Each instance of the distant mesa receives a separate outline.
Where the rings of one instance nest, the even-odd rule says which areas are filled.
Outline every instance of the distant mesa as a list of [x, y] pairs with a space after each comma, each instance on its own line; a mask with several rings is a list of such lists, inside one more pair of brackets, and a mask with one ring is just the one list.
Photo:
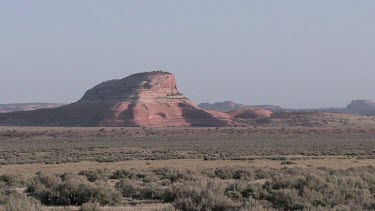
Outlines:
[[52, 109], [44, 109], [33, 111], [16, 112], [7, 114], [0, 114], [0, 125], [26, 125], [49, 126], [114, 126], [160, 127], [201, 126], [212, 126], [216, 127], [225, 126], [235, 126], [236, 124], [225, 114], [209, 112], [194, 105], [191, 101], [178, 91], [174, 75], [168, 72], [158, 71], [134, 74], [122, 79], [108, 81], [100, 84], [87, 91], [79, 101], [71, 104]]
[[223, 112], [229, 112], [235, 110], [247, 108], [254, 108], [263, 109], [271, 111], [282, 111], [287, 110], [279, 106], [271, 105], [245, 105], [241, 104], [231, 101], [222, 101], [224, 102], [208, 103], [202, 103], [197, 106], [199, 107], [206, 110], [211, 110]]
[[51, 103], [18, 103], [16, 104], [0, 104], [0, 113], [7, 113], [19, 111], [29, 111], [41, 109], [48, 109], [60, 107], [61, 106], [65, 104]]
[[232, 101], [224, 101], [224, 102], [208, 103], [204, 103], [198, 104], [198, 108], [199, 107], [206, 110], [211, 110], [223, 112], [227, 112], [238, 109], [245, 107], [247, 106], [240, 104], [239, 104]]
[[253, 105], [249, 107], [263, 109], [268, 110], [273, 112], [280, 111], [287, 111], [288, 109], [278, 106], [274, 105]]
[[197, 106], [201, 108], [210, 111], [215, 111], [224, 112], [229, 114], [231, 118], [236, 118], [232, 113], [241, 112], [248, 112], [251, 117], [250, 113], [253, 112], [251, 109], [262, 109], [271, 112], [295, 112], [299, 111], [308, 112], [320, 112], [337, 113], [341, 113], [363, 115], [375, 115], [375, 102], [368, 100], [354, 100], [346, 107], [329, 107], [323, 108], [301, 109], [292, 109], [284, 108], [279, 106], [271, 105], [245, 105], [237, 103], [232, 101], [228, 101], [212, 103], [202, 103]]
[[350, 113], [364, 115], [375, 115], [375, 102], [368, 100], [354, 100], [346, 107], [346, 111]]

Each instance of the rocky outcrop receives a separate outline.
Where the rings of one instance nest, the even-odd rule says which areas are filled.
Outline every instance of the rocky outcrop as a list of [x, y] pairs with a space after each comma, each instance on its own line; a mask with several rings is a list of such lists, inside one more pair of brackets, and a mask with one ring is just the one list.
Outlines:
[[135, 126], [143, 127], [194, 126], [233, 126], [236, 124], [229, 118], [225, 118], [228, 116], [208, 112], [196, 106], [182, 94], [178, 91], [174, 75], [167, 72], [156, 71], [150, 72], [135, 74], [122, 79], [108, 81], [100, 84], [87, 91], [83, 97], [77, 102], [54, 109], [25, 112], [18, 112], [6, 115], [0, 115], [0, 125], [29, 125], [52, 126]]
[[229, 116], [230, 114], [231, 118], [240, 119], [260, 119], [267, 118], [271, 117], [271, 116], [273, 112], [268, 110], [255, 108], [242, 108], [244, 109], [239, 109], [229, 112]]
[[268, 110], [273, 112], [280, 111], [287, 111], [288, 109], [278, 106], [274, 105], [253, 105], [248, 107], [253, 108], [255, 108]]
[[346, 111], [350, 113], [364, 115], [375, 115], [375, 102], [373, 102], [369, 100], [354, 100], [346, 107]]
[[56, 108], [61, 106], [64, 104], [48, 103], [19, 103], [15, 104], [0, 104], [0, 113], [6, 113], [20, 111], [29, 111], [41, 109], [47, 109]]
[[208, 103], [204, 103], [198, 104], [198, 108], [199, 107], [206, 110], [210, 110], [222, 112], [227, 112], [241, 108], [247, 107], [245, 105], [239, 104], [232, 101], [224, 101], [224, 102]]

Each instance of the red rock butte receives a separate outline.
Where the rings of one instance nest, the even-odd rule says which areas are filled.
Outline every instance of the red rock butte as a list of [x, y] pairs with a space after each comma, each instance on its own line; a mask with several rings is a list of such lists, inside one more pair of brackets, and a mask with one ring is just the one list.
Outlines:
[[171, 73], [159, 71], [149, 72], [134, 74], [122, 79], [108, 81], [100, 84], [87, 91], [83, 97], [77, 102], [57, 108], [23, 112], [16, 112], [5, 114], [0, 114], [0, 125], [24, 125], [47, 126], [109, 126], [118, 127], [122, 126], [139, 127], [160, 127], [201, 126], [210, 126], [214, 127], [231, 126], [236, 124], [226, 115], [206, 111], [196, 106], [182, 94], [178, 90], [176, 84], [175, 76]]

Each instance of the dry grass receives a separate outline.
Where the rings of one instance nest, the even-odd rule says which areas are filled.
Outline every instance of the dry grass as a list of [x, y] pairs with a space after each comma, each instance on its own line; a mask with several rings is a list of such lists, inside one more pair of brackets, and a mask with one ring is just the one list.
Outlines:
[[65, 131], [64, 128], [57, 130], [45, 128], [21, 128], [12, 130], [7, 129], [0, 133], [0, 165], [41, 163], [50, 164], [71, 163], [84, 161], [111, 162], [134, 160], [163, 160], [186, 159], [219, 160], [238, 160], [267, 159], [273, 156], [292, 156], [297, 155], [306, 157], [333, 156], [353, 156], [363, 159], [369, 159], [374, 158], [375, 144], [375, 135], [367, 130], [336, 130], [294, 129], [279, 129], [261, 130], [249, 128], [201, 129], [186, 129], [180, 128], [154, 129], [103, 129], [77, 128]]
[[[5, 165], [0, 167], [0, 174], [12, 174], [28, 176], [33, 175], [37, 172], [58, 173], [64, 173], [68, 172], [73, 173], [77, 173], [83, 170], [98, 169], [105, 169], [112, 170], [125, 169], [132, 170], [130, 169], [146, 170], [164, 167], [166, 166], [173, 167], [180, 170], [186, 169], [195, 170], [199, 170], [207, 168], [216, 168], [230, 166], [238, 166], [247, 167], [252, 166], [257, 167], [261, 167], [284, 168], [280, 160], [267, 160], [263, 159], [247, 161], [249, 160], [214, 160], [210, 161], [194, 160], [183, 160], [180, 159], [176, 160], [165, 160], [155, 161], [133, 160], [126, 161], [105, 163], [89, 162], [70, 163], [60, 164], [35, 164], [13, 165]], [[308, 159], [296, 160], [296, 164], [291, 166], [306, 168], [311, 168], [326, 167], [336, 169], [345, 169], [354, 167], [369, 166], [375, 166], [375, 159], [368, 159], [358, 160], [354, 158], [348, 158], [340, 156], [325, 156], [318, 159]], [[288, 157], [294, 160], [295, 157]]]

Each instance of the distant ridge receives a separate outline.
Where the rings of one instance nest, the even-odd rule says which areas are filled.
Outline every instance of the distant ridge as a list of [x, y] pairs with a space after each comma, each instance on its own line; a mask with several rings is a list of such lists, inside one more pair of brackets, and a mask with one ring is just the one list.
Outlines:
[[202, 103], [197, 106], [203, 109], [224, 112], [228, 112], [240, 109], [251, 108], [263, 109], [268, 110], [274, 112], [293, 112], [297, 111], [310, 112], [318, 112], [341, 113], [351, 114], [364, 115], [375, 115], [375, 102], [368, 100], [353, 100], [350, 104], [345, 107], [332, 107], [320, 108], [302, 109], [304, 108], [297, 109], [293, 109], [283, 108], [279, 106], [271, 105], [245, 105], [233, 102], [234, 101], [227, 101], [212, 103]]
[[239, 104], [232, 101], [225, 101], [223, 102], [217, 102], [212, 104], [208, 103], [204, 103], [198, 104], [198, 108], [199, 107], [206, 110], [211, 110], [223, 112], [227, 112], [238, 109], [246, 107], [245, 105]]
[[198, 108], [199, 107], [206, 110], [211, 110], [223, 112], [229, 112], [235, 110], [247, 108], [255, 108], [268, 110], [273, 111], [282, 111], [287, 110], [279, 106], [271, 105], [245, 105], [241, 104], [231, 101], [222, 101], [224, 102], [208, 103], [204, 103], [198, 104]]
[[64, 105], [65, 104], [53, 103], [15, 103], [11, 104], [0, 104], [0, 113], [6, 113], [20, 111], [29, 111], [41, 109], [50, 109], [59, 107]]

